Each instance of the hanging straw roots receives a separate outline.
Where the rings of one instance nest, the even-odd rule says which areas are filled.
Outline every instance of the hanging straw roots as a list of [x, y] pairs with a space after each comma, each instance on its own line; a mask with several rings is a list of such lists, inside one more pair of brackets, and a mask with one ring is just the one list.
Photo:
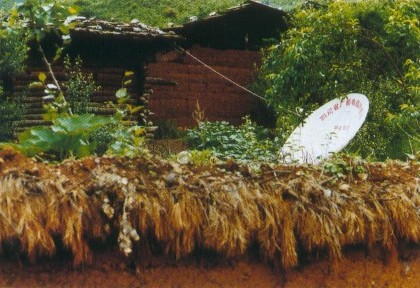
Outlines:
[[212, 250], [226, 257], [242, 257], [258, 246], [260, 257], [285, 269], [298, 265], [300, 248], [307, 252], [324, 250], [334, 263], [342, 258], [342, 246], [363, 243], [368, 249], [380, 245], [390, 258], [396, 255], [398, 241], [420, 242], [420, 211], [419, 162], [396, 162], [363, 164], [368, 174], [359, 176], [353, 173], [340, 177], [328, 175], [318, 167], [298, 166], [262, 166], [259, 174], [253, 174], [247, 169], [231, 163], [209, 167], [192, 167], [151, 157], [129, 159], [101, 157], [67, 161], [56, 166], [37, 163], [11, 150], [2, 150], [0, 156], [0, 247], [12, 247], [33, 261], [42, 256], [51, 256], [58, 252], [56, 247], [63, 246], [73, 253], [75, 265], [91, 262], [92, 254], [89, 244], [93, 240], [118, 240], [121, 252], [141, 258], [151, 244], [161, 247], [161, 252], [179, 259], [199, 250]]

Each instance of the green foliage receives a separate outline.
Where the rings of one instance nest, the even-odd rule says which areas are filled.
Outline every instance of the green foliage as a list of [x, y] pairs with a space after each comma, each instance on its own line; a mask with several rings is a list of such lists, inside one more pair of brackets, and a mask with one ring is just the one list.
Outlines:
[[56, 82], [57, 84], [50, 83], [46, 83], [47, 77], [45, 73], [41, 72], [38, 77], [39, 82], [30, 83], [30, 87], [44, 87], [44, 93], [46, 94], [42, 99], [48, 103], [43, 105], [44, 111], [45, 111], [43, 115], [44, 120], [51, 121], [55, 119], [60, 116], [70, 115], [70, 108], [69, 104], [66, 100], [58, 82]]
[[43, 73], [40, 73], [38, 78], [39, 82], [35, 83], [36, 85], [45, 86], [46, 97], [45, 95], [43, 100], [54, 99], [52, 102], [44, 105], [45, 112], [43, 116], [45, 120], [52, 120], [56, 118], [60, 115], [66, 115], [70, 111], [75, 114], [82, 114], [95, 113], [95, 109], [91, 103], [91, 96], [101, 88], [95, 84], [92, 73], [88, 74], [84, 73], [82, 69], [82, 61], [80, 57], [78, 57], [72, 61], [69, 56], [64, 57], [65, 74], [66, 72], [67, 82], [63, 84], [67, 89], [65, 94], [67, 101], [64, 101], [64, 95], [61, 94], [56, 85], [46, 83], [47, 76]]
[[10, 20], [23, 23], [24, 27], [28, 28], [28, 31], [31, 32], [31, 36], [38, 42], [45, 37], [45, 35], [51, 32], [56, 32], [58, 28], [63, 35], [63, 39], [66, 40], [69, 33], [69, 29], [71, 25], [66, 22], [67, 17], [77, 12], [74, 8], [68, 7], [60, 3], [60, 1], [48, 0], [26, 0], [17, 6], [17, 10], [12, 12]]
[[214, 156], [223, 160], [231, 158], [241, 161], [275, 161], [275, 154], [278, 150], [275, 144], [267, 138], [267, 133], [262, 127], [258, 127], [246, 117], [245, 123], [238, 127], [235, 127], [224, 121], [216, 122], [200, 122], [198, 128], [187, 130], [187, 141], [190, 147], [199, 150], [208, 150], [212, 151]]
[[2, 88], [0, 86], [0, 141], [9, 141], [13, 139], [15, 135], [15, 129], [18, 122], [23, 119], [24, 109], [25, 109], [25, 105], [21, 103], [21, 97], [17, 97], [13, 98], [7, 97], [3, 94]]
[[2, 11], [8, 11], [15, 5], [15, 1], [13, 0], [1, 0], [0, 3], [0, 16]]
[[19, 144], [12, 145], [28, 156], [43, 155], [56, 160], [62, 160], [71, 157], [82, 157], [90, 155], [94, 153], [94, 147], [89, 140], [91, 136], [99, 129], [104, 126], [113, 123], [113, 119], [105, 117], [97, 116], [89, 114], [65, 116], [56, 118], [51, 126], [42, 126], [31, 128], [18, 136]]
[[[282, 38], [279, 43], [268, 48], [265, 52], [258, 85], [265, 94], [268, 102], [277, 112], [279, 133], [283, 141], [298, 124], [314, 109], [333, 98], [342, 97], [351, 92], [359, 92], [367, 95], [371, 103], [367, 121], [360, 132], [349, 147], [349, 151], [357, 151], [366, 157], [370, 155], [377, 159], [383, 159], [387, 157], [403, 157], [407, 149], [407, 136], [386, 120], [387, 114], [399, 114], [401, 105], [418, 107], [418, 75], [410, 79], [409, 67], [404, 65], [409, 58], [414, 62], [418, 60], [420, 37], [417, 17], [420, 13], [420, 4], [414, 0], [391, 1], [381, 1], [371, 0], [354, 2], [332, 1], [325, 6], [315, 7], [306, 6], [295, 11], [293, 25]], [[418, 132], [419, 126], [414, 123], [410, 127]], [[296, 115], [288, 111], [297, 111]]]
[[[28, 39], [27, 35], [24, 30], [10, 22], [2, 21], [0, 23], [0, 141], [7, 141], [13, 139], [15, 127], [18, 121], [22, 119], [25, 107], [20, 103], [21, 97], [6, 97], [3, 92], [3, 79], [10, 81], [11, 78], [17, 74], [23, 72], [27, 55], [28, 49], [26, 42]], [[0, 13], [0, 20], [5, 16], [1, 10]], [[4, 4], [11, 4], [9, 2]]]
[[407, 60], [404, 66], [405, 70], [404, 79], [407, 84], [407, 89], [413, 98], [412, 103], [408, 104], [406, 103], [401, 105], [399, 113], [395, 114], [389, 113], [387, 119], [390, 124], [398, 128], [400, 132], [404, 133], [409, 141], [407, 149], [405, 150], [410, 150], [410, 154], [413, 155], [420, 153], [420, 60], [418, 57], [416, 63], [410, 59]]
[[170, 120], [164, 120], [156, 123], [157, 127], [158, 127], [154, 134], [156, 140], [157, 139], [177, 139], [183, 137], [184, 133], [177, 127], [176, 123]]
[[102, 155], [106, 153], [113, 155], [134, 157], [145, 152], [144, 139], [144, 127], [140, 127], [135, 125], [127, 125], [116, 116], [112, 117], [106, 117], [89, 114], [82, 114], [78, 115], [61, 115], [54, 119], [52, 125], [48, 126], [40, 126], [29, 129], [19, 135], [17, 144], [9, 143], [0, 143], [0, 147], [8, 146], [12, 146], [16, 148], [26, 155], [31, 157], [37, 155], [49, 160], [61, 161], [70, 157], [74, 157], [79, 158], [91, 155]]
[[[27, 35], [24, 30], [18, 28], [6, 22], [0, 22], [0, 78], [7, 77], [11, 77], [23, 71], [25, 66], [24, 62], [27, 56], [27, 53], [29, 49], [26, 43], [28, 39]], [[1, 12], [0, 15], [1, 18]]]
[[355, 155], [349, 154], [338, 153], [338, 154], [333, 155], [333, 157], [322, 163], [322, 173], [326, 173], [331, 175], [336, 178], [334, 180], [348, 176], [354, 177], [355, 175], [366, 174], [367, 172], [365, 165], [366, 163], [359, 157]]
[[[88, 17], [93, 16], [104, 19], [116, 19], [124, 21], [129, 21], [132, 19], [137, 19], [150, 25], [165, 27], [171, 22], [177, 24], [188, 22], [191, 16], [204, 17], [208, 15], [212, 12], [222, 12], [231, 7], [242, 4], [247, 1], [243, 0], [214, 0], [210, 1], [202, 0], [189, 1], [181, 0], [157, 0], [152, 2], [148, 0], [134, 0], [118, 1], [100, 0], [96, 1], [82, 0], [69, 0], [65, 1], [80, 7], [80, 14]], [[296, 4], [306, 2], [301, 0], [296, 1], [286, 0], [270, 0], [265, 3], [276, 7], [280, 6], [287, 9], [293, 8]]]
[[194, 150], [190, 151], [190, 163], [195, 166], [206, 166], [206, 167], [214, 165], [216, 160], [213, 154], [212, 150], [206, 150]]
[[55, 118], [59, 115], [72, 114], [70, 107], [65, 99], [64, 94], [52, 68], [51, 62], [60, 59], [64, 47], [57, 47], [55, 56], [53, 60], [48, 60], [43, 49], [41, 42], [47, 34], [54, 33], [61, 36], [64, 44], [68, 44], [70, 40], [70, 29], [75, 24], [68, 21], [68, 17], [75, 14], [77, 10], [71, 7], [66, 7], [57, 1], [49, 0], [25, 0], [23, 3], [19, 3], [11, 12], [8, 18], [8, 25], [21, 29], [27, 33], [34, 44], [37, 52], [39, 52], [42, 60], [49, 72], [53, 83], [46, 83], [47, 76], [42, 73], [38, 76], [40, 81], [36, 85], [46, 86], [46, 99], [54, 99], [47, 107], [48, 111], [46, 119], [51, 120]]
[[[59, 161], [71, 157], [82, 157], [94, 154], [99, 155], [108, 154], [132, 157], [145, 152], [144, 139], [146, 128], [137, 125], [133, 125], [130, 121], [126, 120], [128, 116], [138, 112], [142, 107], [137, 107], [126, 104], [130, 97], [127, 87], [131, 82], [132, 72], [126, 72], [123, 81], [123, 88], [117, 91], [118, 100], [119, 106], [114, 106], [117, 110], [114, 116], [110, 117], [104, 117], [91, 114], [80, 114], [70, 115], [66, 113], [56, 113], [52, 119], [52, 125], [48, 126], [34, 127], [18, 135], [18, 144], [8, 143], [1, 143], [0, 147], [9, 146], [13, 146], [21, 151], [28, 156], [33, 156], [37, 155], [46, 159]], [[90, 80], [85, 78], [81, 71], [80, 62], [75, 65], [74, 70], [70, 72], [70, 80], [77, 83], [73, 86], [68, 86], [68, 90], [80, 88], [82, 91], [74, 91], [76, 96], [85, 97], [84, 93], [89, 93], [92, 89], [83, 86], [84, 81], [90, 84]], [[44, 83], [46, 79], [46, 75], [40, 74], [38, 79]], [[54, 89], [51, 84], [47, 84], [47, 89]], [[90, 87], [96, 87], [93, 83]]]
[[107, 133], [112, 137], [112, 141], [108, 147], [107, 154], [121, 156], [134, 157], [140, 155], [145, 154], [147, 150], [145, 144], [145, 136], [146, 130], [144, 127], [136, 125], [124, 125], [120, 121]]
[[104, 155], [108, 151], [109, 147], [113, 141], [113, 129], [115, 129], [115, 124], [110, 124], [99, 128], [94, 132], [96, 133], [92, 133], [89, 138], [89, 142], [93, 148], [93, 152], [94, 150], [96, 155]]
[[68, 56], [64, 58], [64, 63], [66, 70], [66, 75], [68, 79], [67, 83], [65, 85], [67, 89], [66, 94], [69, 105], [72, 112], [76, 114], [95, 113], [94, 109], [91, 104], [91, 97], [94, 92], [98, 91], [100, 87], [95, 84], [92, 73], [88, 74], [83, 73], [82, 68], [82, 61], [79, 56], [72, 62]]
[[129, 118], [134, 115], [138, 115], [139, 112], [144, 110], [144, 106], [133, 105], [127, 104], [131, 96], [128, 89], [133, 80], [134, 72], [130, 71], [126, 71], [123, 78], [121, 88], [116, 91], [116, 96], [119, 106], [113, 106], [116, 108], [116, 112], [113, 118], [116, 120], [114, 126], [110, 126], [108, 132], [113, 140], [110, 144], [107, 153], [115, 155], [133, 157], [144, 153], [146, 149], [145, 146], [145, 138], [148, 131], [147, 127], [149, 123], [147, 123], [143, 126], [131, 122]]

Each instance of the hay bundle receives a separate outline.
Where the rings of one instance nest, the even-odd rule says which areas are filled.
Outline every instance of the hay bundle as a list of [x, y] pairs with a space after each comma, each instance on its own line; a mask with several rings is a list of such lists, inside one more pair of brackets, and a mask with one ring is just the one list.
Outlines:
[[69, 249], [73, 254], [75, 265], [91, 262], [91, 251], [87, 243], [90, 239], [101, 238], [105, 239], [106, 235], [104, 231], [105, 224], [102, 220], [102, 213], [94, 198], [87, 197], [82, 185], [74, 185], [76, 179], [70, 179], [56, 169], [30, 161], [21, 155], [9, 150], [4, 150], [1, 155], [0, 176], [0, 206], [2, 218], [0, 222], [0, 235], [2, 242], [7, 241], [17, 242], [20, 249], [16, 253], [26, 253], [33, 262], [38, 256], [50, 256], [56, 253], [56, 240], [61, 241], [65, 248]]
[[420, 213], [419, 162], [406, 163], [398, 162], [364, 164], [368, 175], [359, 176], [351, 171], [343, 176], [330, 175], [318, 167], [294, 166], [261, 167], [261, 173], [253, 174], [243, 167], [228, 164], [204, 168], [178, 164], [151, 157], [133, 159], [115, 158], [88, 158], [76, 161], [72, 160], [57, 166], [48, 166], [29, 160], [10, 150], [2, 150], [0, 154], [0, 242], [17, 241], [21, 253], [27, 253], [34, 261], [38, 255], [53, 255], [58, 240], [74, 254], [74, 264], [89, 263], [92, 256], [88, 242], [93, 239], [108, 239], [115, 236], [123, 253], [129, 255], [136, 249], [138, 257], [145, 257], [140, 252], [147, 250], [148, 243], [153, 242], [161, 246], [163, 252], [179, 259], [199, 249], [213, 250], [227, 257], [242, 257], [253, 247], [258, 247], [263, 258], [287, 269], [298, 264], [298, 246], [307, 251], [325, 250], [334, 262], [342, 258], [342, 247], [351, 244], [363, 244], [370, 248], [379, 245], [391, 256], [396, 254], [398, 241], [402, 240], [420, 243]]

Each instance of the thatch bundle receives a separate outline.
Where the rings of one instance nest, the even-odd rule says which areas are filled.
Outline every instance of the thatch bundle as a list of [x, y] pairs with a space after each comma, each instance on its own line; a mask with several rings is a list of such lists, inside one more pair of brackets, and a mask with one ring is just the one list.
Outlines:
[[91, 262], [91, 240], [105, 240], [114, 237], [123, 252], [144, 258], [144, 252], [153, 246], [160, 246], [162, 252], [178, 259], [200, 250], [211, 250], [227, 257], [241, 257], [257, 247], [259, 256], [286, 269], [298, 265], [300, 250], [309, 252], [323, 250], [335, 261], [340, 259], [344, 245], [362, 244], [369, 248], [381, 246], [388, 256], [396, 256], [398, 241], [420, 242], [420, 163], [413, 162], [362, 163], [365, 174], [357, 175], [350, 159], [345, 175], [328, 174], [321, 167], [301, 166], [261, 166], [260, 173], [254, 173], [245, 166], [229, 163], [207, 167], [193, 167], [150, 157], [132, 159], [107, 157], [70, 160], [55, 166], [37, 163], [11, 150], [2, 150], [0, 154], [0, 241], [4, 247], [6, 243], [17, 243], [14, 247], [34, 261], [38, 256], [55, 254], [57, 246], [63, 246], [72, 251], [75, 265]]

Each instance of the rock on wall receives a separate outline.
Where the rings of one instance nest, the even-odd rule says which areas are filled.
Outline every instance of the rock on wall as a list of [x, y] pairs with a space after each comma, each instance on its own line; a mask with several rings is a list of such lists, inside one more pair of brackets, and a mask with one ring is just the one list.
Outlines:
[[[258, 99], [219, 76], [187, 55], [174, 51], [158, 56], [156, 62], [148, 65], [147, 70], [146, 87], [153, 91], [149, 99], [149, 108], [153, 114], [152, 121], [172, 120], [180, 127], [190, 127], [196, 124], [192, 116], [197, 101], [205, 113], [205, 118], [210, 121], [217, 121], [224, 120], [234, 124], [242, 123], [242, 118], [251, 112], [257, 105]], [[246, 87], [255, 79], [255, 66], [259, 65], [261, 57], [259, 52], [238, 50], [218, 50], [194, 46], [188, 51], [193, 55], [234, 81]]]

